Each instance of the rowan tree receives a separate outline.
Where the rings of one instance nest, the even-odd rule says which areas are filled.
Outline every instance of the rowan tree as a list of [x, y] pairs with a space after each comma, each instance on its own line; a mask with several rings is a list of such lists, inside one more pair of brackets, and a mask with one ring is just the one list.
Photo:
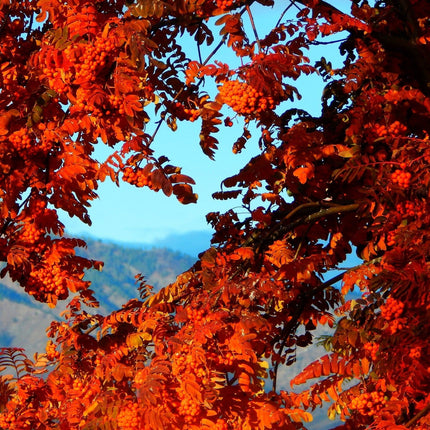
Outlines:
[[[63, 321], [50, 324], [46, 352], [30, 359], [18, 348], [3, 348], [0, 361], [6, 373], [0, 383], [0, 428], [5, 429], [217, 429], [301, 429], [312, 419], [312, 411], [328, 401], [330, 417], [340, 416], [343, 429], [426, 429], [430, 427], [429, 295], [430, 31], [430, 5], [424, 0], [363, 1], [333, 2], [317, 0], [290, 0], [273, 9], [273, 0], [256, 1], [270, 14], [279, 13], [277, 24], [266, 34], [260, 34], [252, 16], [255, 2], [246, 0], [109, 1], [1, 0], [0, 5], [0, 72], [1, 255], [4, 271], [36, 299], [52, 306], [74, 292]], [[75, 254], [84, 241], [67, 237], [57, 215], [62, 210], [90, 224], [88, 210], [101, 180], [123, 181], [174, 196], [183, 204], [194, 203], [193, 180], [164, 156], [154, 157], [158, 127], [165, 125], [180, 133], [180, 121], [200, 122], [200, 145], [205, 154], [215, 158], [220, 128], [243, 125], [243, 133], [233, 144], [233, 152], [240, 152], [251, 140], [258, 142], [260, 151], [235, 175], [224, 180], [214, 198], [241, 202], [241, 208], [206, 216], [214, 231], [211, 248], [202, 253], [195, 265], [157, 293], [138, 275], [140, 296], [106, 317], [88, 309], [97, 305], [83, 272], [102, 265]], [[292, 390], [277, 379], [283, 366], [294, 366], [297, 351], [314, 343], [315, 330], [324, 324], [332, 328], [332, 335], [322, 340], [328, 352], [290, 380], [292, 386], [308, 383], [306, 390]], [[316, 117], [294, 106], [300, 95], [294, 81], [309, 73], [325, 81], [321, 115]], [[337, 44], [341, 61], [339, 68], [323, 57], [313, 65], [306, 57], [306, 50], [320, 44]], [[192, 37], [198, 47], [208, 46], [208, 57], [191, 58], [184, 46], [184, 34]], [[221, 48], [231, 50], [239, 60], [237, 67], [216, 60]], [[94, 146], [102, 144], [113, 149], [107, 160], [95, 159]], [[361, 263], [354, 267], [343, 267], [349, 254], [358, 254]], [[360, 299], [349, 300], [350, 291], [359, 291]], [[248, 34], [243, 23], [247, 19], [254, 31]], [[156, 125], [154, 133], [145, 132], [151, 123]]]

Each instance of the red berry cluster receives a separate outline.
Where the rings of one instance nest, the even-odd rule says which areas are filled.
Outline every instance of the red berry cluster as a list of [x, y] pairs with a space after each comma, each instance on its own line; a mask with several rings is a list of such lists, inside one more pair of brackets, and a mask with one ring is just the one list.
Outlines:
[[388, 133], [393, 136], [397, 136], [404, 135], [407, 131], [407, 127], [403, 124], [398, 121], [394, 121], [388, 128]]
[[144, 384], [146, 379], [145, 370], [141, 370], [136, 373], [134, 377], [134, 382], [136, 387], [140, 387]]
[[74, 379], [73, 381], [71, 390], [75, 396], [80, 397], [83, 391], [84, 387], [84, 386], [83, 382], [78, 379]]
[[123, 181], [127, 182], [138, 187], [142, 187], [147, 186], [151, 187], [152, 184], [150, 176], [147, 171], [142, 170], [144, 169], [136, 168], [134, 169], [130, 167], [126, 167], [123, 171], [123, 175], [122, 177]]
[[19, 240], [26, 243], [30, 244], [34, 244], [35, 243], [39, 240], [43, 233], [43, 231], [37, 227], [35, 223], [31, 223], [26, 223], [20, 231], [19, 234]]
[[51, 341], [53, 340], [49, 340], [47, 343], [46, 349], [46, 353], [49, 360], [56, 360], [60, 355], [60, 354], [56, 349], [56, 345]]
[[392, 335], [401, 330], [404, 328], [404, 319], [396, 319], [391, 321], [389, 326], [388, 326], [387, 330], [390, 335]]
[[45, 64], [42, 70], [43, 75], [48, 79], [48, 86], [60, 95], [70, 91], [70, 85], [78, 85], [78, 89], [70, 112], [77, 110], [91, 111], [90, 106], [94, 107], [92, 103], [88, 103], [90, 92], [81, 86], [86, 83], [95, 83], [98, 73], [106, 67], [107, 58], [112, 56], [112, 52], [116, 46], [115, 38], [98, 38], [92, 43], [76, 43], [68, 45], [62, 52], [52, 48], [46, 48], [44, 60]]
[[392, 230], [388, 232], [386, 242], [388, 246], [394, 246], [396, 243], [396, 234], [397, 234], [396, 230]]
[[13, 148], [17, 151], [21, 153], [21, 156], [25, 159], [36, 152], [41, 154], [41, 152], [45, 153], [52, 148], [52, 142], [48, 139], [42, 139], [38, 141], [36, 146], [35, 141], [30, 135], [28, 129], [24, 127], [16, 131], [9, 136], [9, 141], [13, 144]]
[[128, 402], [120, 411], [117, 417], [117, 422], [119, 430], [137, 430], [140, 428], [139, 407], [137, 403], [133, 402]]
[[349, 406], [350, 410], [355, 410], [362, 415], [368, 416], [372, 416], [376, 414], [382, 410], [386, 403], [385, 397], [383, 392], [379, 391], [374, 391], [370, 393], [369, 392], [363, 393], [360, 396], [353, 398]]
[[94, 44], [87, 44], [69, 45], [64, 51], [65, 57], [74, 64], [76, 72], [75, 78], [79, 83], [92, 81], [100, 70], [105, 66], [107, 57], [110, 55], [115, 48], [115, 39], [109, 38], [99, 38], [94, 41]]
[[[9, 411], [2, 411], [0, 414], [0, 428], [3, 430], [14, 430], [19, 428], [21, 428], [16, 425], [20, 425], [20, 423], [16, 423], [17, 419], [15, 413], [15, 411], [11, 410]], [[9, 401], [9, 405], [13, 404]]]
[[218, 361], [221, 365], [228, 366], [232, 366], [234, 362], [234, 357], [232, 353], [233, 352], [228, 351], [224, 356], [220, 356], [218, 359]]
[[76, 92], [76, 99], [75, 104], [70, 107], [71, 111], [73, 112], [76, 110], [83, 111], [89, 113], [94, 117], [103, 118], [105, 114], [102, 109], [106, 106], [96, 106], [92, 103], [87, 103], [93, 92], [89, 90], [84, 87], [79, 87]]
[[373, 130], [376, 135], [380, 137], [383, 137], [388, 135], [388, 131], [386, 126], [383, 124], [377, 124], [374, 128], [373, 126]]
[[30, 273], [30, 277], [27, 283], [26, 288], [30, 293], [36, 297], [41, 297], [50, 294], [57, 296], [61, 299], [65, 299], [68, 295], [68, 290], [65, 284], [65, 279], [67, 275], [67, 272], [62, 270], [57, 264], [50, 267], [42, 267], [38, 269], [33, 269]]
[[410, 184], [410, 181], [412, 176], [410, 172], [405, 171], [406, 166], [405, 162], [400, 164], [400, 169], [395, 170], [392, 174], [391, 177], [392, 182], [399, 185], [400, 187], [404, 188], [408, 188]]
[[217, 419], [216, 425], [215, 426], [215, 430], [228, 430], [228, 426], [227, 422], [223, 419]]
[[225, 371], [225, 367], [230, 367], [234, 364], [235, 358], [232, 352], [228, 351], [224, 353], [220, 352], [221, 353], [217, 354], [214, 352], [209, 352], [207, 355], [209, 360], [212, 360], [215, 364], [215, 366], [221, 366]]
[[425, 213], [425, 203], [421, 201], [406, 201], [404, 204], [400, 203], [396, 205], [396, 209], [398, 213], [403, 214], [409, 217], [422, 217]]
[[395, 121], [387, 127], [386, 125], [380, 124], [376, 125], [374, 128], [375, 133], [380, 137], [391, 136], [398, 136], [403, 135], [407, 132], [407, 127], [398, 121]]
[[201, 409], [200, 405], [195, 399], [191, 398], [187, 391], [183, 388], [179, 387], [176, 391], [177, 391], [180, 402], [178, 410], [179, 414], [184, 417], [185, 422], [192, 423], [200, 413]]
[[[210, 382], [208, 369], [192, 354], [192, 350], [188, 345], [184, 345], [180, 351], [174, 354], [172, 364], [172, 374], [181, 378], [182, 375], [189, 374], [194, 374], [201, 385], [203, 387], [209, 384]], [[194, 422], [202, 409], [200, 403], [190, 396], [183, 386], [178, 386], [176, 390], [178, 401], [177, 410], [184, 418], [185, 422], [190, 423]]]
[[187, 316], [190, 321], [196, 323], [201, 322], [203, 319], [204, 314], [205, 316], [205, 311], [202, 309], [200, 309], [188, 307], [186, 310]]
[[191, 122], [194, 122], [200, 115], [200, 111], [197, 109], [188, 108], [184, 108], [184, 112], [187, 116], [187, 120]]
[[234, 0], [216, 0], [216, 4], [218, 8], [225, 10], [228, 9], [233, 6], [234, 2]]
[[[124, 108], [122, 98], [117, 95], [110, 94], [108, 98], [109, 98], [109, 101], [113, 107], [113, 108], [117, 110], [120, 115], [121, 113], [121, 115], [125, 113], [125, 109]], [[106, 114], [109, 114], [107, 110]]]
[[379, 345], [373, 342], [368, 342], [364, 344], [364, 349], [370, 356], [373, 361], [376, 361], [377, 357], [377, 354], [379, 350]]
[[31, 211], [34, 217], [38, 216], [44, 213], [47, 206], [47, 202], [45, 198], [40, 196], [36, 196], [38, 197], [31, 199], [30, 203]]
[[404, 303], [391, 297], [389, 297], [384, 305], [381, 306], [381, 315], [385, 320], [390, 321], [394, 320], [400, 317], [403, 312], [404, 308]]
[[414, 347], [416, 348], [411, 348], [409, 352], [409, 357], [413, 359], [417, 359], [421, 358], [422, 353], [421, 352], [422, 348], [420, 347]]
[[0, 413], [0, 428], [6, 430], [12, 429], [16, 429], [17, 427], [15, 426], [16, 420], [17, 420], [14, 412], [12, 411], [2, 411], [2, 413]]
[[386, 304], [381, 306], [381, 316], [387, 321], [389, 321], [389, 326], [388, 324], [387, 330], [390, 335], [394, 334], [398, 331], [403, 329], [405, 324], [406, 320], [405, 318], [399, 318], [403, 312], [404, 307], [403, 303], [391, 297], [387, 299]]
[[57, 93], [60, 94], [67, 92], [68, 86], [72, 75], [70, 71], [65, 71], [60, 68], [53, 68], [45, 67], [42, 71], [44, 75], [48, 78], [48, 83], [49, 87]]
[[24, 153], [30, 150], [32, 146], [32, 140], [28, 133], [28, 132], [27, 128], [21, 128], [13, 133], [9, 136], [9, 140], [13, 145], [16, 150]]
[[193, 122], [200, 116], [200, 112], [199, 109], [188, 108], [183, 106], [183, 104], [179, 102], [175, 102], [172, 106], [172, 113], [180, 120], [187, 120], [191, 122]]
[[174, 359], [173, 373], [175, 376], [183, 374], [182, 372], [195, 374], [201, 381], [205, 384], [209, 383], [208, 376], [208, 371], [203, 366], [201, 362], [197, 361], [190, 350], [189, 346], [184, 346], [181, 352], [175, 354]]
[[219, 88], [219, 94], [222, 101], [224, 103], [231, 107], [234, 111], [241, 115], [249, 116], [253, 117], [265, 111], [274, 109], [277, 104], [271, 96], [265, 96], [262, 91], [259, 91], [250, 85], [246, 83], [235, 80], [224, 82]]

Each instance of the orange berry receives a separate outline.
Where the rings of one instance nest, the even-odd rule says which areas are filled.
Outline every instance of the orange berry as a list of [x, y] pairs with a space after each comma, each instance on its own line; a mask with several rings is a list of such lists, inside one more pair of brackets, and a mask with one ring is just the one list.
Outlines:
[[268, 97], [245, 82], [242, 82], [235, 80], [224, 82], [219, 88], [219, 94], [222, 101], [229, 106], [236, 112], [241, 115], [246, 115], [257, 116], [261, 113], [266, 110], [274, 109], [277, 104], [272, 97]]

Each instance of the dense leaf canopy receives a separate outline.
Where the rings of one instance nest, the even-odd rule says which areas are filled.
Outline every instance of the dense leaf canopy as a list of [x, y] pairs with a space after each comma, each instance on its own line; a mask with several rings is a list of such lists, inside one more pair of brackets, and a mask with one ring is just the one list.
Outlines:
[[[94, 0], [0, 0], [0, 253], [3, 270], [33, 297], [52, 306], [74, 293], [62, 322], [51, 323], [46, 351], [30, 361], [19, 348], [1, 349], [0, 429], [46, 429], [195, 430], [302, 429], [312, 418], [312, 411], [328, 401], [330, 418], [341, 417], [343, 429], [430, 429], [430, 288], [430, 188], [430, 4], [424, 0], [363, 1], [290, 0], [273, 4], [273, 0]], [[214, 198], [229, 200], [239, 209], [206, 215], [214, 230], [212, 245], [188, 271], [157, 293], [138, 275], [140, 296], [106, 317], [97, 313], [96, 295], [84, 279], [85, 269], [102, 268], [102, 263], [79, 256], [75, 250], [86, 243], [66, 236], [57, 215], [61, 210], [90, 224], [89, 209], [101, 181], [125, 182], [175, 196], [183, 205], [197, 201], [192, 179], [169, 161], [169, 153], [156, 158], [157, 130], [164, 125], [180, 134], [182, 121], [197, 122], [196, 144], [212, 159], [216, 154], [221, 127], [243, 126], [243, 133], [233, 144], [233, 152], [239, 152], [253, 139], [260, 151], [236, 174], [224, 180]], [[333, 330], [324, 342], [328, 353], [301, 371], [287, 385], [278, 379], [285, 366], [294, 366], [297, 351], [313, 343], [316, 328], [326, 325]], [[311, 73], [325, 82], [321, 114], [317, 118], [294, 106], [301, 93], [294, 81]], [[338, 46], [340, 67], [323, 57], [314, 65], [306, 57], [307, 49], [324, 44]], [[252, 13], [257, 3], [268, 14], [279, 14], [277, 24], [266, 34], [260, 34]], [[239, 66], [225, 63], [217, 54], [227, 48], [237, 57]], [[103, 144], [112, 149], [107, 160], [97, 159], [93, 148]], [[184, 38], [191, 38], [197, 47], [195, 59], [185, 50]], [[352, 252], [358, 255], [361, 263], [352, 268], [342, 265]], [[210, 54], [203, 59], [201, 46], [209, 47]], [[146, 133], [148, 123], [156, 125], [153, 133]], [[348, 299], [354, 289], [361, 298]], [[244, 21], [250, 22], [252, 31], [246, 31]]]

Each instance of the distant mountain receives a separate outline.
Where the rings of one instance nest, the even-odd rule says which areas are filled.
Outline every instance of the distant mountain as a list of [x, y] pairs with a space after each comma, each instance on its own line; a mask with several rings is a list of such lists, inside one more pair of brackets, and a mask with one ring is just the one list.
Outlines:
[[[86, 238], [87, 248], [80, 250], [80, 254], [94, 259], [103, 261], [105, 265], [101, 272], [94, 270], [87, 272], [86, 279], [91, 281], [91, 286], [101, 305], [97, 312], [105, 314], [119, 308], [130, 299], [138, 296], [137, 286], [135, 280], [137, 274], [145, 275], [145, 280], [157, 290], [173, 281], [178, 275], [193, 265], [196, 259], [183, 253], [162, 248], [144, 249], [125, 247], [103, 241]], [[35, 301], [18, 286], [6, 277], [0, 281], [0, 325], [2, 329], [0, 333], [0, 346], [11, 346], [24, 347], [30, 355], [36, 351], [43, 351], [46, 344], [45, 330], [53, 319], [59, 319], [60, 313], [64, 310], [65, 304], [60, 304], [54, 309]]]
[[138, 273], [144, 275], [147, 283], [153, 286], [156, 290], [175, 280], [176, 276], [193, 265], [195, 258], [183, 253], [164, 248], [141, 249], [137, 248], [123, 247], [116, 244], [103, 241], [86, 239], [88, 246], [86, 250], [82, 250], [81, 255], [105, 262], [102, 272], [94, 271], [87, 272], [86, 279], [92, 281], [92, 288], [103, 307], [108, 312], [117, 309], [129, 299], [138, 295], [135, 277]]
[[[146, 250], [156, 248], [165, 248], [174, 251], [180, 252], [197, 258], [198, 254], [204, 251], [210, 247], [210, 240], [212, 236], [212, 231], [208, 230], [203, 231], [194, 231], [183, 233], [176, 233], [170, 234], [164, 238], [149, 242], [123, 242], [115, 240], [107, 240], [104, 242], [115, 244], [125, 248], [140, 249]], [[90, 236], [89, 240], [97, 240]]]
[[164, 247], [169, 249], [178, 251], [183, 252], [189, 255], [197, 257], [199, 253], [203, 252], [210, 247], [210, 240], [212, 236], [212, 231], [195, 231], [182, 234], [172, 234], [161, 240], [157, 241], [156, 246], [159, 247]]

